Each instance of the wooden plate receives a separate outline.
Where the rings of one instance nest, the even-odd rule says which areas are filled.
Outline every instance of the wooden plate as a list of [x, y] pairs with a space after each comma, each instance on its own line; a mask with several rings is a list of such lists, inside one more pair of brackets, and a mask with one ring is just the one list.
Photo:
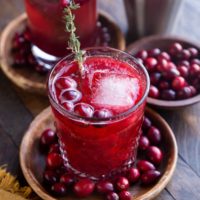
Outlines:
[[[56, 199], [46, 192], [42, 185], [42, 174], [44, 170], [45, 166], [45, 157], [40, 153], [39, 148], [39, 139], [41, 135], [42, 131], [48, 128], [54, 128], [54, 123], [50, 108], [46, 108], [41, 114], [39, 114], [31, 124], [24, 137], [21, 144], [20, 151], [20, 162], [23, 173], [26, 179], [29, 184], [38, 195], [42, 198], [46, 200], [54, 200]], [[161, 131], [163, 139], [163, 143], [162, 145], [165, 159], [161, 167], [161, 171], [163, 172], [162, 176], [158, 182], [154, 185], [150, 187], [141, 187], [138, 185], [134, 185], [130, 190], [135, 200], [147, 200], [151, 199], [155, 197], [163, 190], [170, 180], [172, 176], [176, 166], [177, 158], [177, 146], [176, 141], [174, 135], [172, 131], [164, 119], [154, 111], [150, 109], [146, 109], [146, 114], [152, 121]], [[86, 199], [101, 199], [101, 196], [94, 196], [94, 195]], [[73, 196], [67, 196], [71, 200], [78, 199]], [[58, 200], [64, 199], [63, 197]]]
[[[20, 68], [13, 68], [12, 65], [13, 62], [11, 54], [12, 43], [12, 39], [14, 35], [16, 32], [20, 32], [23, 30], [27, 23], [27, 15], [24, 13], [9, 23], [2, 33], [0, 43], [0, 55], [1, 67], [3, 71], [10, 80], [15, 84], [21, 88], [30, 92], [46, 95], [46, 77], [48, 76], [43, 76], [36, 72], [31, 68], [29, 66]], [[106, 13], [102, 12], [100, 12], [100, 14], [99, 19], [101, 23], [107, 27], [108, 27], [111, 32], [112, 35], [111, 40], [111, 46], [118, 49], [123, 50], [125, 50], [125, 41], [124, 37], [122, 33], [118, 27], [113, 21], [111, 17]]]
[[[200, 46], [186, 39], [177, 37], [169, 37], [157, 35], [152, 36], [146, 37], [135, 42], [131, 44], [127, 47], [126, 51], [132, 55], [134, 55], [139, 51], [145, 49], [145, 50], [149, 50], [155, 48], [159, 48], [162, 50], [166, 50], [169, 46], [171, 44], [175, 42], [179, 42], [180, 43], [186, 48], [191, 47], [191, 46], [196, 47], [200, 52]], [[188, 99], [172, 101], [159, 100], [152, 98], [148, 97], [147, 100], [148, 103], [156, 107], [167, 109], [175, 109], [180, 108], [194, 104], [200, 101], [200, 94]]]

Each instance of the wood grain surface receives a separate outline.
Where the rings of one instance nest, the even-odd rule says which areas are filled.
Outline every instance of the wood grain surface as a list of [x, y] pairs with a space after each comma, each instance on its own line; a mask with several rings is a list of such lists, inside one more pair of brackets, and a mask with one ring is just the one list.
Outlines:
[[[177, 141], [179, 149], [179, 157], [176, 171], [171, 181], [166, 188], [155, 200], [200, 200], [200, 103], [177, 111], [167, 111], [157, 110], [167, 121], [174, 131]], [[21, 139], [29, 124], [36, 114], [37, 114], [48, 105], [48, 99], [44, 97], [28, 94], [13, 86], [9, 80], [0, 72], [0, 165], [7, 164], [8, 170], [18, 177], [22, 184], [24, 182], [19, 165], [18, 154], [18, 150]], [[24, 11], [22, 0], [0, 0], [0, 30], [1, 32], [9, 21], [17, 16]], [[113, 5], [113, 1], [117, 3], [120, 0], [101, 0], [100, 5], [108, 10], [110, 7], [110, 12], [115, 19], [116, 13], [120, 13], [121, 7], [119, 7], [117, 11], [108, 5]]]

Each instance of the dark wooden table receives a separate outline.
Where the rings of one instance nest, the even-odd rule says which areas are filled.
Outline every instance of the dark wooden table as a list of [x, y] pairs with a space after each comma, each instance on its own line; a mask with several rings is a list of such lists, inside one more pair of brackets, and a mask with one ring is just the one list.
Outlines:
[[[179, 154], [177, 166], [175, 173], [171, 181], [166, 188], [156, 199], [159, 200], [200, 200], [200, 103], [180, 110], [172, 111], [158, 111], [167, 121], [174, 131], [177, 141], [179, 150]], [[19, 157], [18, 155], [20, 143], [24, 133], [35, 116], [43, 109], [48, 106], [48, 98], [43, 97], [32, 94], [28, 94], [15, 87], [0, 71], [0, 165], [7, 164], [8, 171], [16, 175], [22, 184], [25, 183], [19, 164]], [[24, 11], [22, 0], [0, 0], [0, 32], [9, 21]], [[102, 6], [105, 0], [102, 0]]]

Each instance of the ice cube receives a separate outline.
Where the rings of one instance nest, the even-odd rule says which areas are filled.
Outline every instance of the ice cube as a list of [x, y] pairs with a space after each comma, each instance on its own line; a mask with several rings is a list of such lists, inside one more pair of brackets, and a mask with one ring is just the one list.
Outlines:
[[110, 73], [112, 74], [99, 74], [95, 76], [93, 76], [94, 79], [92, 87], [93, 94], [92, 103], [97, 106], [105, 108], [117, 109], [119, 111], [124, 111], [128, 109], [134, 105], [137, 99], [139, 91], [139, 84], [138, 79], [125, 74], [114, 74]]

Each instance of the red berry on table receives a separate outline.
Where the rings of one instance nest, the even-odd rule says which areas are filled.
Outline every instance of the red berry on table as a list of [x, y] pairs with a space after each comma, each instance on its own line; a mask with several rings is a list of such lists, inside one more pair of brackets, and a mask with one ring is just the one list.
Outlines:
[[149, 130], [147, 134], [148, 139], [150, 140], [151, 144], [158, 145], [156, 144], [160, 144], [161, 140], [161, 134], [159, 129], [153, 126], [149, 129]]
[[139, 150], [145, 151], [149, 146], [150, 144], [149, 139], [145, 136], [141, 136], [139, 140], [139, 145], [138, 146]]
[[137, 163], [137, 167], [140, 172], [142, 173], [150, 170], [154, 170], [155, 168], [155, 166], [150, 162], [146, 160], [139, 160]]
[[57, 153], [49, 153], [47, 156], [46, 160], [46, 164], [49, 169], [54, 169], [58, 168], [62, 166], [63, 162], [61, 155]]
[[81, 198], [86, 197], [92, 194], [94, 190], [95, 186], [95, 184], [92, 180], [85, 178], [86, 179], [82, 179], [77, 182], [74, 186], [74, 194], [75, 192], [76, 196], [81, 197]]
[[105, 180], [98, 182], [96, 186], [96, 189], [98, 193], [102, 194], [106, 194], [114, 191], [114, 187], [112, 183], [108, 181], [103, 181]]
[[150, 146], [147, 150], [147, 155], [146, 153], [148, 160], [150, 160], [153, 164], [158, 165], [162, 162], [163, 157], [163, 153], [162, 152], [158, 147], [154, 146]]
[[66, 186], [62, 183], [54, 183], [56, 184], [52, 185], [51, 190], [55, 195], [62, 196], [66, 195], [67, 191], [67, 190]]
[[131, 196], [132, 197], [130, 192], [125, 190], [126, 191], [121, 191], [119, 194], [119, 199], [122, 200], [131, 200]]
[[50, 129], [46, 129], [48, 130], [43, 131], [40, 139], [40, 143], [42, 146], [46, 146], [47, 147], [51, 145], [52, 144], [57, 142], [57, 137], [56, 133], [52, 130]]
[[184, 78], [180, 76], [176, 77], [175, 77], [172, 82], [172, 88], [175, 90], [181, 90], [185, 85], [186, 87], [186, 82]]
[[154, 98], [158, 99], [156, 98], [158, 98], [160, 94], [158, 88], [155, 86], [151, 85], [149, 91], [149, 95], [147, 96]]
[[144, 185], [150, 185], [155, 183], [160, 178], [161, 174], [159, 171], [155, 170], [151, 170], [149, 171], [148, 171], [143, 174], [142, 173], [141, 179], [141, 183]]
[[116, 188], [118, 191], [127, 190], [129, 187], [129, 182], [127, 178], [125, 177], [119, 177], [116, 182]]
[[119, 198], [118, 194], [114, 192], [111, 192], [106, 195], [106, 200], [119, 200]]
[[156, 59], [152, 57], [148, 57], [145, 61], [144, 64], [148, 71], [150, 71], [150, 72], [155, 70], [156, 68], [157, 63], [158, 63]]
[[127, 177], [130, 183], [135, 183], [139, 180], [140, 176], [140, 173], [138, 169], [136, 168], [131, 168], [128, 170]]

